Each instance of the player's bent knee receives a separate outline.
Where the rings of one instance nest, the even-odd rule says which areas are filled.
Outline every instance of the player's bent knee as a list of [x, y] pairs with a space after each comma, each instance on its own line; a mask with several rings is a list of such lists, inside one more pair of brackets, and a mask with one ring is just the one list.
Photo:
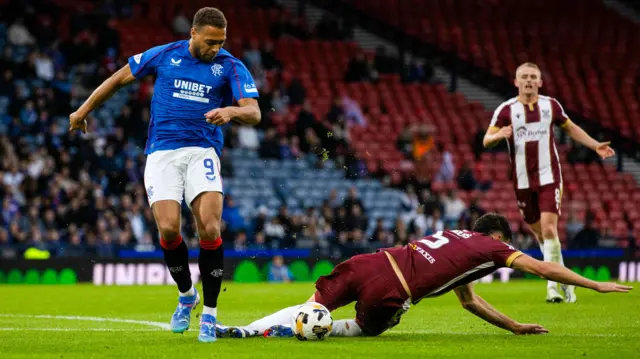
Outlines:
[[201, 239], [205, 241], [213, 241], [217, 239], [221, 236], [220, 223], [217, 221], [211, 221], [210, 223], [206, 223], [204, 226], [204, 233], [201, 234]]
[[543, 228], [542, 233], [544, 239], [554, 239], [558, 237], [557, 233], [557, 229], [553, 226], [548, 226]]
[[179, 218], [174, 219], [170, 218], [161, 218], [157, 220], [157, 226], [162, 238], [167, 242], [171, 242], [177, 239], [180, 231], [179, 226], [180, 228], [180, 222]]
[[161, 236], [163, 240], [167, 242], [171, 242], [176, 241], [179, 235], [179, 231], [178, 226], [170, 225], [171, 224], [165, 225], [158, 224], [158, 228]]

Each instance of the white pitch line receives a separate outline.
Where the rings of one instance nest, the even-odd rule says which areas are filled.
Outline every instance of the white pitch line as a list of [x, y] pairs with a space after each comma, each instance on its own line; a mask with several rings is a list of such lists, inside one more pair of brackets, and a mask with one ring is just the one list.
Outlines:
[[[165, 330], [170, 330], [170, 324], [160, 322], [114, 318], [75, 316], [47, 315], [7, 314], [0, 314], [0, 317], [36, 319], [56, 319], [80, 321], [123, 323], [149, 326]], [[507, 333], [486, 333], [464, 332], [446, 331], [424, 330], [390, 330], [388, 334], [426, 334], [441, 335], [464, 336], [474, 336], [478, 335], [489, 336], [501, 336], [510, 335]], [[154, 331], [158, 330], [131, 329], [117, 328], [119, 329], [101, 328], [86, 328], [84, 329], [66, 328], [3, 328], [0, 327], [0, 331], [21, 330], [46, 331], [102, 331], [106, 332], [111, 331], [115, 332], [118, 331]], [[624, 337], [628, 335], [605, 333], [583, 334], [562, 333], [554, 332], [546, 335], [557, 337], [605, 337], [609, 338], [616, 337]]]
[[157, 332], [161, 329], [148, 329], [134, 328], [130, 329], [118, 328], [43, 328], [21, 327], [0, 327], [0, 331], [33, 331], [56, 332]]
[[96, 317], [74, 316], [45, 315], [37, 315], [15, 314], [0, 314], [0, 317], [20, 318], [43, 319], [60, 319], [65, 320], [86, 321], [105, 322], [122, 323], [142, 325], [150, 326], [163, 329], [168, 330], [170, 329], [170, 325], [166, 323], [160, 322], [150, 321], [136, 320], [113, 318]]

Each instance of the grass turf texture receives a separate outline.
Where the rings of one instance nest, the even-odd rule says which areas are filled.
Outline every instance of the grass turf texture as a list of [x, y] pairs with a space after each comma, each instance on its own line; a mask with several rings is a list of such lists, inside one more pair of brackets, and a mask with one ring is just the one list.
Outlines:
[[[175, 287], [94, 287], [89, 285], [67, 286], [0, 286], [0, 358], [17, 358], [271, 358], [344, 357], [391, 358], [400, 356], [412, 358], [437, 357], [458, 358], [541, 358], [556, 357], [627, 358], [636, 357], [640, 348], [640, 291], [623, 294], [604, 294], [578, 289], [578, 304], [545, 304], [545, 282], [534, 280], [522, 280], [505, 284], [497, 283], [476, 285], [476, 291], [501, 311], [522, 322], [543, 324], [551, 333], [541, 336], [515, 336], [484, 322], [461, 308], [453, 293], [434, 299], [424, 300], [407, 313], [399, 326], [375, 338], [329, 338], [322, 342], [301, 342], [293, 338], [220, 339], [214, 344], [197, 343], [198, 318], [193, 315], [191, 330], [181, 336], [149, 325], [33, 317], [39, 315], [62, 316], [83, 316], [150, 321], [168, 323], [178, 296]], [[219, 303], [219, 320], [224, 324], [244, 324], [287, 306], [304, 302], [313, 292], [313, 284], [242, 284], [224, 283]], [[334, 319], [351, 318], [354, 314], [353, 306], [332, 313]], [[32, 317], [15, 317], [16, 313]]]

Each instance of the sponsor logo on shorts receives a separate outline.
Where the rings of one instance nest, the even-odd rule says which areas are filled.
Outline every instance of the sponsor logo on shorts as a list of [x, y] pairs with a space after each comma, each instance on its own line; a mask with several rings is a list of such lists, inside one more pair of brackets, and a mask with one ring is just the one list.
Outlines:
[[154, 188], [153, 186], [149, 186], [148, 188], [147, 186], [147, 195], [150, 200], [153, 197], [154, 193]]
[[183, 266], [178, 266], [174, 267], [169, 267], [169, 271], [172, 273], [177, 273], [182, 271], [183, 270]]
[[211, 275], [216, 278], [221, 278], [223, 275], [223, 269], [216, 269], [211, 272]]

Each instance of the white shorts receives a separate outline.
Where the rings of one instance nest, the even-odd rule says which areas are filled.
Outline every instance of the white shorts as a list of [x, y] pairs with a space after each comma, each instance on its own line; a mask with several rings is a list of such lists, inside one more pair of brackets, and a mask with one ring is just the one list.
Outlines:
[[144, 179], [148, 200], [150, 205], [157, 201], [164, 200], [174, 200], [182, 204], [183, 196], [190, 209], [191, 203], [201, 192], [218, 192], [223, 193], [223, 186], [220, 171], [220, 161], [214, 148], [189, 147], [179, 148], [181, 149], [157, 151], [148, 155], [144, 175]]

